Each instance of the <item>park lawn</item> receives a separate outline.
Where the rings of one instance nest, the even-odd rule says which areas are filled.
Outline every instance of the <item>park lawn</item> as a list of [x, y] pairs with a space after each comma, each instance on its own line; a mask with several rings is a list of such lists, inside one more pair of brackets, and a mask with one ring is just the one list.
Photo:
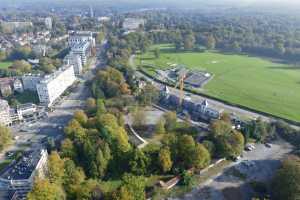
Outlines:
[[[196, 70], [203, 70], [214, 74], [214, 78], [204, 86], [204, 93], [230, 102], [273, 114], [284, 118], [294, 120], [300, 122], [300, 66], [276, 63], [266, 59], [244, 55], [225, 54], [217, 52], [175, 52], [172, 45], [164, 44], [166, 45], [155, 45], [151, 48], [161, 48], [160, 58], [156, 59], [152, 51], [150, 51], [142, 55], [137, 56], [135, 63], [138, 65], [152, 64], [156, 67], [162, 69], [166, 69], [171, 67], [166, 63], [182, 64], [191, 69]], [[144, 69], [152, 74], [156, 73], [153, 67], [149, 67]]]
[[12, 64], [12, 62], [0, 62], [0, 69], [5, 69], [9, 68]]

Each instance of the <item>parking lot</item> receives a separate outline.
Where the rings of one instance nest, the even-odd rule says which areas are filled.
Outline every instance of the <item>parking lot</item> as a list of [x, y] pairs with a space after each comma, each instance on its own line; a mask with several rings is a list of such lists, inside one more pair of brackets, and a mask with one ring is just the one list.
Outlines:
[[[242, 200], [242, 199], [251, 200], [251, 188], [248, 183], [254, 181], [262, 182], [269, 181], [273, 176], [276, 170], [280, 165], [280, 160], [292, 151], [292, 147], [287, 143], [281, 140], [279, 140], [271, 144], [271, 147], [267, 147], [263, 144], [255, 144], [255, 150], [249, 151], [245, 151], [242, 158], [236, 162], [232, 163], [219, 174], [207, 181], [203, 184], [199, 186], [192, 191], [181, 198], [176, 198], [172, 200]], [[228, 191], [230, 191], [230, 197], [228, 197]]]

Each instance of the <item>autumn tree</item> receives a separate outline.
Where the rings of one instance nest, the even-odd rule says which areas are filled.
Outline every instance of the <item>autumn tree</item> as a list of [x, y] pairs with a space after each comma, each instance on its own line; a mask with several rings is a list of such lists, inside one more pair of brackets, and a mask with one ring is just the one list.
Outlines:
[[145, 175], [147, 172], [148, 167], [149, 163], [149, 160], [143, 152], [137, 148], [133, 149], [130, 157], [129, 164], [130, 170], [133, 174], [138, 175]]
[[96, 108], [96, 100], [93, 98], [89, 98], [86, 100], [86, 104], [85, 109], [86, 109], [88, 113], [92, 113], [95, 112]]
[[244, 136], [240, 133], [236, 131], [232, 131], [231, 133], [226, 135], [222, 135], [218, 136], [217, 141], [217, 148], [220, 156], [227, 157], [235, 157], [240, 156], [244, 148]]
[[207, 38], [206, 45], [207, 49], [211, 50], [215, 48], [216, 44], [216, 41], [213, 35], [209, 35]]
[[76, 154], [76, 150], [74, 145], [72, 141], [68, 138], [67, 138], [63, 140], [61, 144], [61, 156], [64, 158], [69, 158], [75, 160], [77, 156]]
[[60, 157], [58, 153], [59, 152], [54, 151], [49, 155], [48, 162], [48, 173], [49, 181], [52, 183], [58, 183], [58, 184], [62, 183], [62, 181], [64, 174], [64, 162]]
[[12, 138], [10, 129], [7, 127], [0, 124], [0, 151], [2, 151], [6, 145], [7, 145], [11, 142]]
[[85, 126], [87, 122], [88, 118], [86, 114], [85, 114], [83, 110], [78, 110], [76, 111], [75, 111], [74, 115], [74, 119], [78, 121], [81, 125], [81, 126]]
[[165, 126], [165, 120], [166, 119], [163, 118], [159, 119], [155, 126], [155, 133], [158, 134], [162, 134], [166, 133]]
[[194, 36], [193, 33], [191, 33], [187, 34], [184, 38], [183, 45], [184, 43], [184, 49], [187, 50], [192, 50], [194, 48], [195, 42], [196, 41]]
[[171, 130], [175, 129], [177, 121], [177, 116], [175, 112], [166, 112], [164, 115], [165, 123], [165, 127], [167, 131], [173, 131]]
[[132, 122], [134, 127], [141, 127], [145, 125], [146, 125], [146, 114], [144, 110], [145, 109], [143, 109], [140, 107], [136, 107], [133, 113], [132, 114], [132, 120], [133, 120]]
[[64, 164], [64, 170], [65, 172], [63, 178], [63, 185], [67, 194], [68, 199], [75, 199], [77, 191], [80, 190], [81, 185], [85, 180], [86, 177], [85, 176], [83, 169], [76, 167], [75, 163], [72, 160], [68, 159], [67, 159]]
[[171, 170], [173, 163], [171, 159], [171, 153], [169, 149], [170, 148], [162, 148], [159, 153], [159, 163], [161, 168], [164, 173], [165, 173]]
[[32, 67], [27, 61], [23, 60], [17, 60], [16, 62], [15, 60], [12, 66], [12, 68], [21, 73], [27, 73], [31, 72], [32, 68]]
[[272, 196], [271, 194], [272, 199], [277, 200], [283, 200], [281, 199], [290, 200], [298, 200], [300, 197], [300, 161], [299, 157], [296, 157], [292, 156], [282, 162], [282, 166], [281, 167], [276, 173], [274, 178], [272, 182]]
[[196, 144], [194, 151], [195, 152], [191, 155], [193, 158], [193, 164], [192, 162], [193, 167], [198, 168], [196, 169], [201, 169], [206, 167], [210, 164], [211, 160], [211, 157], [209, 152], [205, 147], [204, 145], [200, 144]]
[[58, 185], [54, 183], [49, 183], [51, 182], [47, 179], [38, 179], [36, 180], [35, 181], [32, 190], [28, 193], [27, 198], [29, 200], [64, 200], [66, 199], [65, 194], [62, 188]]

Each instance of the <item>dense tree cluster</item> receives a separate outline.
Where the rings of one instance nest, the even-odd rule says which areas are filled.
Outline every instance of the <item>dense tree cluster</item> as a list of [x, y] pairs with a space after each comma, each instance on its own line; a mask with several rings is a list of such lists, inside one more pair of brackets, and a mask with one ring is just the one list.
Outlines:
[[10, 143], [12, 139], [11, 133], [9, 128], [7, 128], [7, 127], [0, 124], [0, 151], [2, 151], [4, 147]]
[[285, 199], [288, 200], [296, 200], [300, 198], [300, 161], [299, 157], [291, 156], [282, 162], [282, 166], [281, 167], [277, 172], [272, 183], [272, 199], [277, 200]]
[[205, 144], [211, 152], [216, 152], [218, 156], [229, 158], [238, 157], [242, 152], [244, 148], [245, 142], [245, 140], [243, 134], [234, 129], [233, 126], [230, 121], [227, 120], [223, 118], [224, 119], [214, 121], [211, 123], [211, 127], [212, 141], [214, 141], [215, 145], [214, 147], [210, 142], [205, 142]]
[[141, 14], [141, 16], [147, 19], [146, 30], [150, 31], [149, 37], [153, 43], [174, 43], [178, 49], [182, 48], [188, 50], [198, 45], [211, 49], [217, 48], [226, 51], [241, 52], [287, 59], [295, 61], [299, 61], [300, 45], [299, 47], [300, 35], [298, 29], [300, 25], [294, 17], [276, 15], [271, 13], [267, 14], [260, 14], [256, 13], [252, 15], [245, 15], [238, 13], [233, 14], [225, 13], [220, 13], [212, 15], [193, 12], [188, 13], [184, 12], [180, 13], [176, 12], [153, 12]]

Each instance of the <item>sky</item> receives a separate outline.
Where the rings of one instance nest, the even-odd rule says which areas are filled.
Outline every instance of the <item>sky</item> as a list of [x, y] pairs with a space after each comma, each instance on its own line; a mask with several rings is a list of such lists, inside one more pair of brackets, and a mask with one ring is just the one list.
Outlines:
[[95, 4], [99, 5], [100, 4], [114, 6], [130, 5], [141, 6], [153, 6], [151, 7], [160, 6], [183, 7], [187, 8], [188, 7], [200, 7], [203, 5], [215, 5], [240, 6], [264, 6], [264, 7], [268, 6], [275, 7], [273, 6], [281, 7], [279, 6], [291, 7], [300, 6], [300, 0], [0, 0], [0, 7], [8, 5], [33, 4], [40, 3], [55, 4], [59, 4], [63, 3], [66, 4], [70, 3], [70, 5], [80, 4]]

